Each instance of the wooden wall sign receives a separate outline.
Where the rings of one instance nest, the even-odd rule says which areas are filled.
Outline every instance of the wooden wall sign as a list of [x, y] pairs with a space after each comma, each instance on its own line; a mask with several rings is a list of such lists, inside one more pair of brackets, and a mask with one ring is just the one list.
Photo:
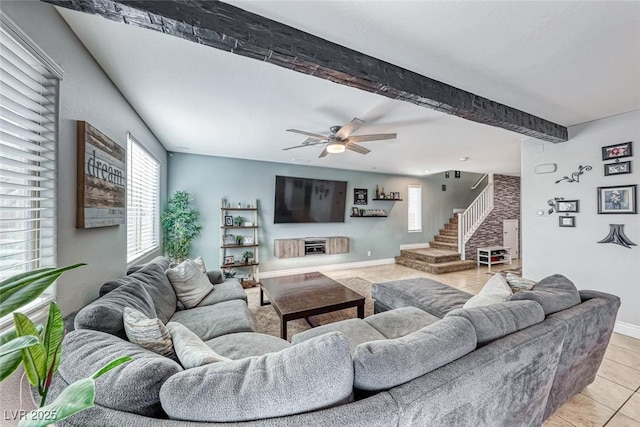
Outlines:
[[77, 126], [78, 143], [77, 182], [77, 228], [90, 228], [120, 225], [125, 223], [126, 205], [126, 188], [127, 184], [126, 149], [112, 140], [85, 121], [78, 121]]

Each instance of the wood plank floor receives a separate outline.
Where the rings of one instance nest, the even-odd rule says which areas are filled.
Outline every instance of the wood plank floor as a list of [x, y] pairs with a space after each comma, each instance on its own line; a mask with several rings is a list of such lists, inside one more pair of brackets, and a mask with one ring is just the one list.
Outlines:
[[[567, 402], [545, 421], [544, 427], [623, 427], [640, 427], [640, 340], [614, 333], [595, 381], [579, 394]], [[475, 269], [436, 275], [393, 264], [387, 265], [335, 271], [322, 271], [326, 275], [335, 279], [358, 276], [373, 283], [417, 277], [424, 277], [434, 279], [473, 294], [478, 293], [490, 276], [484, 266]], [[520, 267], [519, 260], [514, 260], [513, 265], [492, 266], [493, 272]]]

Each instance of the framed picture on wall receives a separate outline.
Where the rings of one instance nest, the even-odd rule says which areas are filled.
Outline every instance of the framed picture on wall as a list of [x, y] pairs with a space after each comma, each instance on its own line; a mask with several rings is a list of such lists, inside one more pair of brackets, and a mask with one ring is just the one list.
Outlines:
[[575, 227], [575, 221], [576, 217], [574, 216], [560, 216], [559, 219], [559, 226], [562, 227]]
[[602, 160], [606, 160], [630, 157], [632, 156], [632, 142], [631, 141], [623, 143], [610, 145], [602, 148]]
[[619, 162], [615, 163], [604, 164], [604, 172], [605, 176], [614, 175], [627, 174], [631, 173], [631, 161], [627, 161], [623, 162]]
[[616, 186], [602, 187], [598, 187], [598, 214], [637, 214], [637, 205], [636, 194], [637, 184], [631, 185]]
[[558, 200], [557, 203], [557, 207], [556, 211], [559, 212], [579, 212], [579, 200]]
[[354, 207], [352, 208], [352, 212], [351, 216], [360, 216], [360, 209], [356, 207]]
[[359, 188], [354, 188], [354, 204], [357, 205], [367, 205], [368, 203], [368, 191], [367, 189]]
[[233, 226], [233, 217], [229, 215], [225, 215], [224, 218], [224, 225], [228, 227]]

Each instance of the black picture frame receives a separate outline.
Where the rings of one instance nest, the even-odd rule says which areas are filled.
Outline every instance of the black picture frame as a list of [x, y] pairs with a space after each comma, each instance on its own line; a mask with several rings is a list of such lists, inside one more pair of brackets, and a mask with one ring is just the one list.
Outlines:
[[229, 227], [229, 226], [233, 226], [233, 216], [229, 215], [225, 215], [224, 218], [224, 226]]
[[457, 170], [455, 171], [454, 172], [454, 177], [457, 178], [461, 178], [461, 171]]
[[450, 178], [450, 173], [449, 171], [445, 171], [445, 178], [448, 178], [446, 179]]
[[632, 149], [633, 144], [632, 141], [629, 141], [624, 143], [614, 144], [607, 146], [602, 147], [602, 160], [608, 160], [629, 157], [633, 156]]
[[576, 217], [574, 216], [559, 216], [559, 227], [575, 227], [576, 221]]
[[351, 215], [355, 217], [360, 216], [360, 209], [356, 207], [352, 207], [352, 213]]
[[556, 212], [563, 212], [575, 213], [579, 212], [579, 200], [558, 200], [556, 203]]
[[354, 204], [357, 205], [367, 205], [368, 203], [368, 190], [364, 188], [354, 188]]
[[598, 214], [637, 214], [637, 184], [630, 185], [624, 185], [601, 187], [597, 187], [598, 205]]
[[224, 259], [223, 265], [231, 265], [235, 263], [235, 259], [233, 255], [229, 256], [225, 256]]
[[610, 163], [604, 164], [604, 176], [617, 175], [628, 174], [632, 172], [631, 167], [631, 161], [620, 162]]

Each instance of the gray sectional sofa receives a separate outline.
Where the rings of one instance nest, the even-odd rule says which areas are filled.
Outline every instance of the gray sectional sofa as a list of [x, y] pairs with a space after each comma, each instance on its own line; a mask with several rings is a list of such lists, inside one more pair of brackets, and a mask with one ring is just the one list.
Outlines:
[[[315, 328], [294, 336], [291, 342], [254, 332], [245, 294], [237, 281], [221, 281], [217, 275], [209, 274], [215, 289], [196, 308], [181, 310], [163, 274], [166, 260], [160, 258], [114, 283], [105, 284], [105, 295], [79, 312], [75, 320], [76, 329], [65, 337], [61, 364], [50, 393], [55, 397], [70, 382], [93, 373], [98, 365], [128, 353], [134, 360], [101, 377], [96, 384], [96, 406], [61, 423], [76, 426], [317, 426], [538, 426], [584, 382], [591, 382], [608, 341], [619, 304], [615, 296], [582, 290], [576, 304], [552, 313], [545, 312], [545, 295], [521, 295], [521, 300], [470, 309], [459, 309], [463, 296], [434, 284], [432, 295], [440, 295], [429, 300], [429, 286], [423, 282], [383, 283], [374, 285], [373, 292], [378, 313], [365, 319], [353, 319]], [[179, 363], [141, 348], [125, 340], [118, 318], [118, 311], [131, 304], [138, 309], [187, 326], [220, 355], [234, 360], [184, 370]], [[449, 305], [442, 302], [445, 291], [450, 293]], [[579, 376], [578, 386], [569, 385]]]

